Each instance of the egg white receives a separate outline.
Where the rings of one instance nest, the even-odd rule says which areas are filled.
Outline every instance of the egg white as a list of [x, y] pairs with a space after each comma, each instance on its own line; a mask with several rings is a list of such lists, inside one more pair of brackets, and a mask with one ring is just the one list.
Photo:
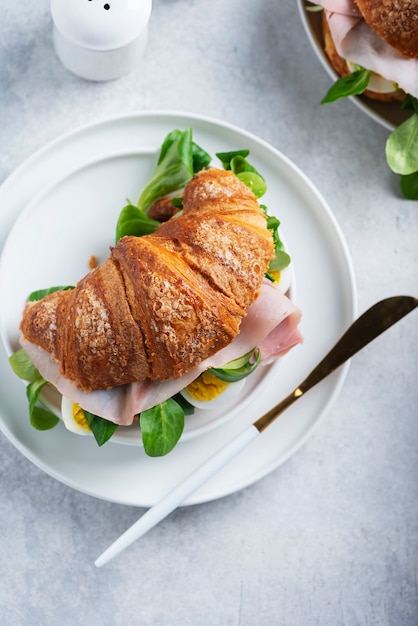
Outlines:
[[73, 402], [65, 397], [63, 395], [61, 403], [61, 411], [62, 419], [66, 428], [70, 431], [77, 434], [82, 435], [91, 435], [91, 431], [92, 430], [85, 428], [76, 421], [73, 416]]

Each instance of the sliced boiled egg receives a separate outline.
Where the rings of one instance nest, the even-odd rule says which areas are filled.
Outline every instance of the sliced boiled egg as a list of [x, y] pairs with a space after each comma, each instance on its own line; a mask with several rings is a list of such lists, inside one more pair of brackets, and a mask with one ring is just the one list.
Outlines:
[[245, 378], [233, 383], [229, 383], [222, 381], [207, 371], [202, 373], [199, 377], [179, 393], [191, 404], [197, 408], [204, 409], [216, 409], [238, 397], [245, 384]]
[[70, 400], [62, 396], [61, 409], [62, 419], [67, 429], [76, 434], [83, 435], [91, 434], [91, 431], [83, 412], [81, 408]]

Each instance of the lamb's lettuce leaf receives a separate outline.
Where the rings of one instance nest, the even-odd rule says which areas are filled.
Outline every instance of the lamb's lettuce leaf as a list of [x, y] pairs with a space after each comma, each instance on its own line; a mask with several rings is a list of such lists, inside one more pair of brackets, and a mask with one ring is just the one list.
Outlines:
[[182, 188], [189, 182], [195, 173], [208, 165], [211, 160], [210, 155], [192, 141], [192, 128], [183, 131], [174, 130], [168, 134], [163, 142], [155, 169], [151, 179], [142, 191], [137, 203], [138, 208], [146, 213], [149, 208], [157, 199]]
[[241, 357], [229, 362], [220, 368], [209, 368], [208, 371], [213, 375], [224, 382], [233, 383], [245, 378], [255, 371], [261, 360], [261, 354], [259, 349], [253, 349]]
[[139, 422], [141, 430], [143, 443], [146, 454], [152, 457], [163, 456], [169, 453], [175, 446], [178, 442], [182, 434], [184, 427], [184, 409], [172, 397], [153, 408], [142, 412], [139, 417]]
[[87, 411], [83, 409], [83, 413], [96, 441], [99, 446], [101, 446], [109, 440], [118, 428], [118, 424], [112, 422], [94, 414]]
[[54, 286], [49, 288], [41, 289], [37, 290], [31, 293], [28, 298], [28, 301], [32, 302], [40, 300], [46, 296], [57, 291], [62, 290], [70, 290], [74, 288], [73, 286]]
[[258, 171], [250, 164], [246, 158], [250, 152], [249, 150], [236, 150], [238, 151], [222, 152], [216, 153], [225, 170], [231, 170], [245, 185], [251, 189], [256, 197], [259, 198], [265, 194], [267, 187], [264, 179]]
[[418, 113], [413, 113], [410, 117], [393, 130], [389, 136], [386, 143], [386, 157], [390, 168], [396, 173], [403, 175], [409, 175], [418, 171]]
[[122, 210], [119, 216], [116, 229], [116, 243], [124, 236], [128, 235], [137, 236], [137, 237], [153, 233], [160, 224], [159, 221], [149, 218], [144, 211], [133, 204], [129, 203]]
[[26, 393], [28, 401], [30, 422], [32, 426], [38, 430], [49, 430], [58, 424], [59, 418], [43, 404], [40, 398], [40, 394], [42, 390], [48, 383], [41, 375], [30, 359], [26, 352], [22, 348], [9, 357], [9, 362], [15, 374], [20, 378], [29, 383], [26, 388]]
[[418, 171], [407, 175], [402, 175], [400, 182], [401, 190], [405, 198], [411, 200], [418, 200]]

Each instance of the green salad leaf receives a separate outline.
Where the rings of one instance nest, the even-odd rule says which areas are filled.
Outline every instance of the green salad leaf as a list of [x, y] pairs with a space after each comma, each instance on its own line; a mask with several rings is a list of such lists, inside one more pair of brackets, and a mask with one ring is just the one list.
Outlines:
[[25, 381], [32, 382], [42, 379], [41, 375], [37, 369], [33, 364], [29, 357], [24, 349], [20, 349], [13, 354], [9, 358], [9, 362], [15, 374], [20, 378]]
[[160, 224], [159, 221], [149, 218], [143, 210], [132, 204], [127, 204], [122, 210], [119, 216], [116, 228], [116, 243], [124, 236], [128, 235], [137, 236], [141, 236], [153, 233]]
[[101, 446], [109, 440], [117, 429], [119, 425], [112, 422], [94, 414], [82, 409], [83, 413], [96, 441], [99, 446]]
[[174, 400], [181, 406], [183, 410], [185, 415], [193, 415], [195, 412], [195, 407], [189, 401], [184, 398], [181, 393], [178, 393], [173, 396]]
[[408, 175], [418, 171], [418, 113], [414, 114], [398, 126], [389, 136], [386, 143], [386, 157], [390, 168], [396, 173], [403, 175]]
[[249, 150], [237, 150], [239, 151], [221, 152], [216, 154], [223, 166], [225, 170], [231, 170], [245, 185], [251, 189], [256, 197], [259, 198], [265, 194], [267, 187], [264, 179], [261, 175], [246, 159], [250, 152]]
[[405, 98], [402, 100], [401, 105], [401, 109], [415, 111], [413, 112], [418, 113], [418, 99], [413, 96], [409, 95], [411, 94], [406, 94]]
[[151, 179], [142, 191], [137, 203], [138, 208], [146, 213], [150, 206], [158, 199], [172, 192], [183, 188], [191, 179], [195, 173], [210, 163], [211, 159], [210, 155], [192, 141], [192, 129], [188, 128], [184, 131], [174, 130], [167, 135], [162, 145], [156, 167]]
[[182, 434], [184, 427], [184, 410], [172, 397], [153, 408], [142, 412], [139, 417], [139, 422], [142, 434], [142, 440], [146, 454], [152, 457], [164, 456], [170, 452], [178, 442]]
[[225, 170], [231, 170], [231, 160], [237, 156], [241, 157], [245, 159], [250, 153], [250, 149], [242, 149], [244, 150], [239, 150], [224, 152], [220, 152], [216, 153], [216, 157], [221, 161], [222, 165]]
[[267, 208], [265, 205], [261, 205], [262, 210], [263, 209], [267, 216], [267, 227], [272, 231], [275, 254], [275, 256], [269, 264], [269, 271], [281, 271], [290, 264], [291, 260], [289, 254], [285, 251], [284, 246], [279, 234], [280, 221], [276, 217], [267, 214]]
[[51, 411], [41, 404], [40, 394], [44, 386], [48, 384], [33, 364], [25, 351], [22, 349], [16, 352], [9, 358], [9, 362], [15, 374], [23, 380], [29, 382], [26, 388], [26, 393], [28, 401], [30, 422], [32, 426], [38, 430], [49, 430], [58, 424], [59, 418]]
[[64, 290], [70, 290], [75, 288], [72, 286], [54, 286], [48, 288], [37, 290], [31, 293], [28, 298], [28, 301], [32, 301], [31, 302], [40, 300], [46, 296], [57, 291]]
[[259, 349], [253, 349], [239, 358], [229, 362], [220, 368], [209, 368], [208, 372], [224, 382], [233, 383], [245, 378], [255, 371], [259, 364], [261, 359], [261, 354]]
[[192, 155], [193, 173], [195, 174], [209, 166], [209, 165], [212, 160], [212, 158], [209, 153], [208, 153], [197, 144], [194, 142], [192, 142]]
[[45, 430], [49, 430], [55, 427], [60, 421], [58, 417], [48, 409], [35, 403], [30, 414], [30, 422], [33, 427], [38, 430], [44, 431]]
[[418, 99], [408, 94], [401, 103], [401, 109], [412, 111], [412, 115], [395, 129], [391, 133], [388, 138], [386, 144], [386, 156], [389, 167], [396, 173], [400, 174], [400, 186], [402, 193], [406, 199], [414, 200], [418, 200]]
[[321, 104], [331, 103], [343, 98], [350, 96], [363, 94], [362, 93], [367, 89], [371, 75], [371, 71], [358, 67], [356, 70], [344, 77], [338, 79], [331, 87], [325, 96], [321, 101]]
[[418, 200], [418, 171], [407, 175], [401, 175], [400, 180], [401, 191], [406, 199], [413, 200]]

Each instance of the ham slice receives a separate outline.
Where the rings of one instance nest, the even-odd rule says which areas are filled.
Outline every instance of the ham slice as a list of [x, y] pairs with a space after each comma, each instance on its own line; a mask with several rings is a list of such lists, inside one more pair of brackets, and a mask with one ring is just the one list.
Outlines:
[[418, 59], [404, 57], [376, 34], [367, 24], [361, 16], [354, 0], [320, 0], [314, 4], [319, 4], [325, 9], [332, 37], [338, 54], [345, 59], [372, 71], [386, 79], [394, 82], [407, 93], [418, 98]]
[[241, 325], [239, 334], [230, 344], [176, 380], [163, 381], [154, 381], [146, 380], [116, 387], [112, 389], [87, 392], [82, 391], [60, 373], [60, 366], [45, 350], [22, 338], [21, 342], [22, 346], [43, 377], [56, 387], [61, 394], [90, 412], [121, 425], [130, 425], [135, 415], [160, 403], [174, 395], [190, 383], [209, 367], [221, 367], [226, 363], [241, 356], [256, 346], [260, 347], [262, 363], [267, 364], [278, 358], [303, 340], [298, 326], [301, 316], [300, 310], [269, 281], [265, 280], [259, 297], [250, 307]]

